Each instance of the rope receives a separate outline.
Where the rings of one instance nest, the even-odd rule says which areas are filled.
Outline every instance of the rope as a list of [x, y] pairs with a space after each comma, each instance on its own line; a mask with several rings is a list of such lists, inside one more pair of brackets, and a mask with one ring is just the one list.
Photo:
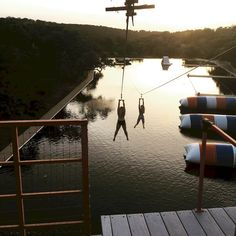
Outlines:
[[235, 45], [230, 48], [218, 54], [212, 58], [205, 61], [206, 62], [201, 63], [198, 65], [194, 67], [186, 72], [185, 72], [178, 76], [158, 86], [152, 89], [147, 91], [144, 93], [142, 94], [144, 95], [153, 91], [164, 86], [181, 77], [198, 68], [199, 67], [209, 63], [210, 62], [223, 55], [235, 48], [236, 48], [236, 45]]
[[134, 88], [138, 94], [142, 95], [142, 93], [141, 92], [135, 84], [135, 83], [133, 79], [133, 77], [132, 77], [127, 81], [130, 81], [130, 83]]
[[123, 92], [124, 80], [125, 66], [124, 64], [123, 68], [122, 77], [121, 90], [121, 100], [122, 98]]
[[122, 78], [121, 87], [121, 100], [123, 96], [124, 78], [125, 72], [126, 60], [127, 48], [128, 34], [129, 20], [129, 16], [127, 16], [126, 23], [126, 30], [125, 45], [124, 51], [123, 64]]
[[197, 93], [197, 91], [190, 77], [189, 76], [189, 80], [195, 92], [196, 95]]

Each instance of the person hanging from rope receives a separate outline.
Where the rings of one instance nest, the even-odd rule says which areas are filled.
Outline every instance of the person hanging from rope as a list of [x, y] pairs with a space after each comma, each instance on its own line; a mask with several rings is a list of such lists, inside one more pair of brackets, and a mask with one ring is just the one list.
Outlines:
[[141, 96], [141, 98], [139, 98], [139, 103], [138, 105], [139, 113], [138, 117], [137, 122], [134, 127], [135, 129], [138, 124], [139, 124], [140, 120], [142, 121], [143, 128], [145, 128], [145, 124], [144, 126], [145, 122], [144, 116], [145, 110], [144, 104], [144, 100]]
[[[118, 101], [118, 105], [117, 112], [118, 118], [116, 126], [116, 128], [114, 136], [113, 141], [115, 141], [115, 139], [121, 126], [122, 126], [124, 132], [126, 136], [127, 140], [129, 140], [128, 138], [128, 134], [126, 129], [126, 125], [125, 116], [126, 111], [125, 107], [125, 103], [123, 99], [119, 99]], [[121, 107], [121, 103], [122, 101], [122, 105]]]

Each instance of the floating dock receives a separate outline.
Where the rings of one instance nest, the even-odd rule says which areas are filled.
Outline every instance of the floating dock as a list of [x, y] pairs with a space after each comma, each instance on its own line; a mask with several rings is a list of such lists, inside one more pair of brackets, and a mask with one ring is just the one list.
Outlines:
[[206, 209], [202, 212], [198, 213], [193, 210], [174, 211], [170, 212], [153, 213], [112, 215], [107, 215], [101, 216], [102, 228], [102, 235], [105, 236], [166, 236], [207, 236], [205, 235], [212, 236], [229, 235], [234, 236], [236, 220], [236, 207], [226, 207], [224, 208], [216, 208]]

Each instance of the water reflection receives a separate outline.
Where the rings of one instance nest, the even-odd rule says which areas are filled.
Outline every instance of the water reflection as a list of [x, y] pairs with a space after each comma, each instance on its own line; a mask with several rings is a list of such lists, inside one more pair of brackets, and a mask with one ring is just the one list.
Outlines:
[[106, 119], [111, 111], [114, 109], [114, 100], [110, 99], [109, 100], [102, 97], [103, 96], [98, 96], [97, 98], [93, 98], [90, 94], [85, 96], [87, 99], [87, 101], [82, 103], [80, 102], [81, 94], [78, 98], [78, 99], [73, 101], [66, 106], [65, 111], [67, 115], [67, 118], [74, 118], [83, 119], [85, 118], [92, 122], [96, 121], [99, 117], [102, 119]]
[[[204, 177], [214, 179], [222, 179], [226, 181], [235, 181], [236, 179], [236, 170], [232, 168], [220, 167], [209, 166], [205, 166], [205, 168]], [[191, 175], [199, 177], [200, 171], [199, 165], [195, 164], [187, 163], [186, 164], [185, 172]]]
[[[213, 79], [216, 83], [218, 87], [219, 87], [222, 94], [231, 95], [235, 95], [236, 93], [236, 80], [232, 78], [222, 79], [224, 78], [213, 78]], [[209, 74], [214, 75], [230, 76], [230, 74], [219, 67], [212, 68], [214, 69], [209, 70]]]
[[37, 139], [32, 139], [32, 140], [24, 145], [24, 147], [20, 149], [20, 154], [21, 160], [33, 160], [38, 159], [39, 152], [39, 148], [38, 144]]
[[92, 82], [90, 82], [86, 89], [89, 91], [89, 90], [93, 90], [96, 89], [98, 82], [102, 77], [103, 79], [103, 75], [102, 72], [96, 72], [95, 70], [94, 75]]
[[[190, 138], [194, 138], [192, 137], [202, 139], [202, 132], [201, 128], [200, 130], [194, 130], [188, 129], [190, 130], [179, 129], [179, 131], [182, 135], [187, 137]], [[208, 130], [207, 135], [208, 140], [213, 140], [224, 141], [223, 137], [220, 135], [214, 132], [215, 131]], [[236, 133], [234, 132], [227, 132], [227, 134], [228, 134], [234, 138], [236, 138]]]

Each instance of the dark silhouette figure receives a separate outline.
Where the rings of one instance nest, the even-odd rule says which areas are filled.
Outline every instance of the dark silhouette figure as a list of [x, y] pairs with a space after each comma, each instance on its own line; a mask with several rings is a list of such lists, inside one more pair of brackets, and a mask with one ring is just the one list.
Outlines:
[[144, 129], [145, 127], [144, 123], [145, 125], [144, 112], [145, 114], [144, 100], [143, 98], [139, 98], [139, 106], [138, 104], [139, 113], [138, 117], [137, 122], [134, 127], [135, 129], [138, 124], [139, 124], [140, 120], [142, 120], [142, 124]]
[[[128, 134], [126, 128], [125, 113], [126, 113], [125, 104], [124, 100], [123, 99], [119, 99], [118, 101], [118, 105], [117, 112], [118, 118], [116, 126], [116, 128], [114, 136], [113, 141], [115, 141], [116, 136], [121, 126], [122, 126], [123, 129], [126, 136], [127, 140], [129, 140], [128, 138]], [[121, 107], [121, 103], [122, 101], [122, 105]]]

